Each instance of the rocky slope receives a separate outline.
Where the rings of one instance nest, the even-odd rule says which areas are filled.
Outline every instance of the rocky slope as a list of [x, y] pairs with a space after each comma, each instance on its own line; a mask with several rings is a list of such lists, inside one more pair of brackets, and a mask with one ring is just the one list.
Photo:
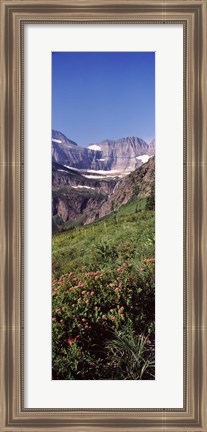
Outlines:
[[87, 223], [91, 222], [95, 220], [103, 217], [109, 214], [113, 211], [117, 210], [123, 205], [127, 203], [132, 199], [137, 197], [142, 198], [149, 196], [151, 192], [153, 183], [155, 182], [155, 158], [151, 157], [148, 162], [144, 164], [140, 167], [135, 170], [127, 176], [117, 182], [113, 192], [108, 198], [101, 206], [96, 213], [94, 219], [94, 215], [91, 215], [91, 218], [87, 220]]

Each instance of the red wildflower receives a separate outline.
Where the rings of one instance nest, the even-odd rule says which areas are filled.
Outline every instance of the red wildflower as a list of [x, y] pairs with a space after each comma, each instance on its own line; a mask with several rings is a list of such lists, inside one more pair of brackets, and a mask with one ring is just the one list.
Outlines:
[[76, 342], [76, 341], [79, 337], [80, 336], [76, 336], [76, 337], [72, 339], [73, 338], [68, 338], [68, 342], [67, 340], [68, 344], [69, 345], [71, 345], [69, 346], [74, 345], [72, 344]]

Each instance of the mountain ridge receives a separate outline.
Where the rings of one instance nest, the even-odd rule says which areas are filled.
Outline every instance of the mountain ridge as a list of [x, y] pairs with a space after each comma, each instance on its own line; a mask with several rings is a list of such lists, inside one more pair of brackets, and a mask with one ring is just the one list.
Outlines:
[[83, 169], [104, 170], [108, 171], [113, 170], [133, 170], [142, 164], [142, 156], [148, 157], [155, 155], [155, 142], [153, 139], [149, 145], [142, 139], [134, 136], [112, 140], [106, 139], [100, 142], [90, 144], [86, 147], [82, 147], [69, 139], [63, 134], [60, 132], [53, 130], [52, 133], [52, 157], [54, 161], [63, 165], [68, 165], [76, 168]]

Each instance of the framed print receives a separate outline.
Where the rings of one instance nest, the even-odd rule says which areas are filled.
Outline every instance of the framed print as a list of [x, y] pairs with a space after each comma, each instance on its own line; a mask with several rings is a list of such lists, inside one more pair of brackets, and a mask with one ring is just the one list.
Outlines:
[[[154, 86], [155, 52], [52, 52], [52, 86], [53, 124], [59, 123], [67, 110], [66, 128], [69, 120], [71, 126], [77, 124], [76, 132], [83, 130], [82, 145], [75, 143], [52, 127], [52, 201], [53, 215], [52, 266], [53, 282], [52, 303], [53, 307], [52, 328], [53, 353], [52, 358], [52, 375], [54, 380], [155, 380], [155, 302], [154, 298], [155, 260], [154, 248], [155, 226], [154, 220], [155, 140], [150, 138], [147, 142], [129, 133], [145, 124], [145, 114], [148, 122], [147, 135], [154, 134]], [[110, 139], [96, 142], [95, 130], [99, 138], [107, 131], [114, 138], [123, 134], [126, 138]], [[71, 101], [71, 112], [67, 101], [69, 97]], [[144, 100], [147, 109], [143, 110]], [[88, 139], [88, 146], [83, 145]]]
[[179, 1], [98, 1], [94, 2], [1, 0], [1, 201], [1, 409], [1, 431], [73, 430], [96, 431], [145, 430], [206, 431], [206, 234], [206, 4], [205, 0]]
[[[91, 57], [94, 55], [94, 41], [98, 40], [95, 38], [97, 32], [104, 32], [106, 28], [93, 24], [91, 28], [89, 25], [76, 26], [71, 28], [71, 26], [54, 26], [51, 27], [42, 27], [40, 39], [46, 42], [40, 45], [37, 44], [38, 50], [34, 49], [37, 41], [37, 27], [27, 27], [26, 39], [30, 44], [25, 45], [25, 59], [32, 53], [31, 60], [25, 62], [24, 77], [29, 96], [25, 100], [25, 141], [32, 143], [24, 149], [24, 156], [27, 161], [24, 170], [26, 175], [26, 170], [31, 173], [36, 166], [44, 173], [44, 182], [42, 181], [42, 176], [37, 177], [33, 184], [30, 182], [30, 187], [28, 182], [25, 185], [25, 209], [28, 209], [24, 215], [24, 223], [28, 233], [27, 241], [25, 237], [24, 248], [25, 248], [25, 256], [27, 257], [27, 265], [25, 269], [25, 284], [31, 288], [29, 290], [25, 290], [25, 313], [27, 314], [27, 325], [24, 334], [25, 347], [28, 344], [31, 347], [25, 351], [29, 354], [25, 359], [25, 375], [28, 377], [27, 382], [28, 386], [25, 388], [25, 403], [28, 403], [27, 408], [34, 407], [38, 404], [39, 407], [46, 407], [47, 406], [67, 408], [67, 406], [76, 408], [107, 408], [109, 404], [117, 408], [122, 406], [127, 408], [139, 405], [141, 407], [150, 407], [156, 403], [156, 408], [162, 407], [164, 403], [166, 407], [182, 406], [183, 403], [183, 380], [182, 366], [183, 367], [183, 341], [176, 329], [173, 316], [169, 319], [169, 315], [171, 310], [173, 314], [172, 305], [174, 300], [176, 303], [174, 307], [176, 310], [176, 327], [182, 326], [183, 321], [183, 299], [182, 299], [182, 291], [183, 291], [182, 267], [182, 253], [183, 253], [182, 238], [183, 238], [182, 232], [180, 232], [180, 235], [175, 235], [173, 229], [167, 232], [163, 237], [163, 227], [165, 226], [165, 219], [178, 231], [182, 231], [182, 207], [183, 207], [182, 188], [182, 171], [183, 171], [183, 130], [182, 130], [182, 79], [183, 79], [183, 72], [182, 47], [182, 27], [172, 28], [171, 30], [165, 26], [168, 33], [168, 47], [170, 46], [169, 52], [171, 57], [166, 61], [166, 42], [164, 42], [162, 50], [160, 50], [162, 29], [158, 26], [149, 28], [137, 26], [128, 30], [128, 27], [116, 28], [116, 34], [119, 33], [119, 37], [115, 39], [113, 51], [108, 51], [112, 49], [111, 42], [106, 45], [106, 38], [99, 37], [99, 50], [101, 41], [105, 51], [100, 51], [95, 55], [101, 57], [111, 56], [115, 67], [117, 63], [116, 55], [133, 56], [133, 70], [135, 71], [136, 85], [138, 86], [138, 73], [134, 62], [137, 62], [137, 57], [143, 48], [143, 39], [145, 40], [145, 48], [153, 56], [153, 50], [157, 49], [156, 54], [160, 60], [156, 63], [156, 81], [162, 82], [161, 92], [158, 92], [155, 100], [160, 101], [156, 111], [157, 114], [157, 128], [158, 146], [156, 150], [156, 167], [161, 167], [156, 171], [156, 192], [158, 205], [156, 206], [156, 212], [159, 212], [158, 222], [156, 226], [156, 247], [159, 254], [168, 248], [168, 244], [165, 243], [165, 238], [168, 242], [170, 238], [171, 247], [166, 260], [166, 256], [156, 260], [156, 302], [157, 302], [156, 328], [159, 329], [157, 332], [157, 350], [156, 350], [157, 361], [156, 361], [156, 376], [161, 378], [155, 379], [154, 382], [146, 380], [147, 382], [144, 387], [148, 389], [145, 396], [145, 401], [143, 392], [139, 392], [138, 387], [143, 385], [140, 379], [139, 382], [133, 380], [122, 380], [122, 390], [124, 385], [125, 391], [118, 391], [118, 380], [110, 380], [110, 388], [111, 402], [109, 402], [109, 395], [104, 386], [109, 386], [109, 380], [70, 380], [70, 390], [72, 385], [73, 391], [65, 392], [61, 387], [66, 386], [66, 379], [54, 380], [51, 381], [51, 366], [48, 367], [48, 360], [51, 356], [51, 342], [49, 337], [51, 320], [54, 327], [54, 338], [51, 340], [55, 344], [56, 352], [54, 348], [54, 366], [57, 361], [56, 353], [60, 351], [56, 348], [57, 343], [54, 338], [60, 339], [58, 334], [56, 334], [56, 325], [59, 326], [59, 310], [67, 314], [68, 312], [68, 303], [71, 300], [67, 299], [65, 305], [57, 304], [61, 290], [56, 292], [56, 288], [62, 285], [61, 280], [62, 274], [57, 277], [57, 263], [58, 261], [59, 248], [53, 251], [53, 273], [54, 273], [54, 282], [57, 287], [54, 286], [52, 300], [53, 301], [53, 316], [50, 316], [50, 311], [47, 305], [51, 302], [50, 286], [52, 285], [50, 267], [51, 265], [45, 266], [45, 258], [50, 256], [50, 248], [51, 248], [51, 217], [47, 209], [50, 207], [48, 188], [50, 191], [53, 186], [50, 183], [52, 167], [46, 162], [51, 159], [51, 145], [42, 145], [41, 150], [42, 151], [41, 161], [39, 161], [38, 152], [36, 152], [36, 143], [39, 139], [39, 128], [36, 125], [41, 123], [44, 117], [44, 123], [41, 125], [41, 134], [51, 130], [50, 118], [48, 126], [45, 127], [46, 121], [45, 114], [50, 103], [51, 86], [47, 77], [51, 74], [51, 48], [48, 50], [47, 41], [50, 41], [50, 47], [53, 39], [55, 55], [59, 57], [60, 49], [65, 50], [67, 57], [71, 51], [71, 46], [69, 46], [71, 40], [73, 49], [75, 49], [73, 56], [75, 57], [78, 53], [80, 63], [82, 56], [75, 45], [77, 39], [77, 44], [80, 40], [73, 32], [84, 32], [81, 38], [81, 46], [83, 50], [83, 40], [86, 42], [87, 49], [90, 47], [89, 54], [84, 54]], [[96, 227], [98, 227], [96, 220], [95, 224], [88, 224], [84, 226], [92, 231], [87, 231], [87, 235], [84, 234], [81, 237], [84, 227], [76, 227], [74, 232], [80, 235], [78, 243], [75, 241], [74, 248], [76, 243], [78, 246], [80, 242], [82, 250], [80, 258], [81, 261], [84, 253], [83, 241], [87, 242], [87, 268], [84, 273], [82, 267], [86, 265], [85, 263], [78, 266], [75, 271], [71, 267], [72, 259], [68, 250], [68, 241], [67, 241], [66, 251], [61, 259], [69, 267], [64, 273], [67, 279], [67, 283], [71, 281], [73, 284], [67, 287], [73, 295], [78, 294], [77, 300], [72, 302], [70, 309], [73, 310], [77, 302], [79, 306], [78, 312], [75, 310], [75, 320], [80, 317], [81, 322], [92, 328], [84, 335], [84, 341], [87, 336], [91, 338], [93, 330], [95, 332], [96, 320], [101, 320], [99, 324], [100, 331], [102, 331], [102, 324], [106, 332], [109, 329], [111, 331], [115, 330], [110, 326], [110, 317], [112, 313], [110, 309], [116, 309], [116, 306], [121, 306], [118, 308], [119, 311], [124, 306], [125, 314], [127, 310], [127, 317], [122, 318], [120, 323], [122, 331], [129, 319], [131, 320], [131, 327], [133, 324], [133, 314], [129, 314], [129, 307], [131, 302], [127, 306], [122, 296], [125, 291], [124, 284], [119, 292], [121, 280], [118, 280], [121, 271], [122, 277], [127, 275], [127, 270], [126, 264], [132, 264], [128, 270], [130, 277], [134, 277], [132, 270], [139, 274], [139, 269], [133, 270], [134, 264], [137, 266], [140, 263], [140, 272], [143, 272], [143, 265], [146, 259], [151, 261], [146, 261], [153, 264], [152, 254], [140, 257], [137, 254], [143, 254], [143, 249], [147, 255], [150, 249], [152, 251], [153, 244], [154, 224], [151, 218], [151, 232], [147, 227], [148, 233], [146, 238], [145, 231], [142, 225], [142, 235], [139, 242], [139, 249], [135, 251], [134, 261], [132, 260], [133, 255], [130, 251], [128, 259], [126, 254], [124, 261], [122, 261], [121, 243], [123, 244], [129, 241], [129, 247], [133, 247], [133, 237], [130, 239], [130, 229], [135, 221], [137, 229], [141, 225], [136, 223], [136, 218], [145, 215], [145, 212], [137, 212], [129, 214], [130, 220], [125, 219], [128, 218], [127, 207], [124, 207], [125, 213], [124, 218], [120, 220], [119, 214], [110, 212], [111, 216], [115, 216], [115, 227], [110, 238], [110, 228], [109, 219], [102, 220], [104, 222], [103, 232], [106, 232], [108, 245], [112, 245], [118, 253], [113, 256], [113, 263], [108, 277], [104, 266], [104, 256], [99, 261], [97, 253], [96, 242], [97, 242]], [[81, 320], [89, 320], [85, 302], [82, 303], [81, 298], [88, 300], [89, 291], [94, 292], [96, 295], [92, 296], [93, 301], [97, 301], [97, 290], [102, 292], [102, 289], [98, 290], [98, 279], [95, 279], [99, 274], [94, 274], [94, 264], [98, 267], [98, 262], [100, 262], [103, 275], [99, 279], [99, 282], [104, 288], [103, 292], [111, 289], [109, 298], [118, 291], [120, 304], [106, 304], [108, 297], [94, 305], [94, 314], [97, 306], [100, 308], [101, 316], [90, 316], [90, 322]], [[165, 125], [168, 125], [167, 129], [172, 128], [170, 121], [173, 118], [173, 112], [170, 113], [170, 106], [173, 111], [176, 106], [176, 113], [179, 109], [180, 115], [177, 115], [176, 127], [171, 135], [171, 142], [174, 151], [172, 156], [174, 158], [173, 164], [169, 165], [162, 163], [160, 159], [165, 152], [165, 139], [161, 139], [160, 132], [164, 130], [163, 117], [159, 114], [158, 108], [168, 106], [168, 117], [165, 117]], [[82, 336], [83, 327], [79, 333], [79, 327], [76, 325], [81, 323], [77, 323], [73, 329], [70, 329], [68, 317], [65, 319], [67, 323], [66, 332], [63, 337], [60, 346], [65, 350], [63, 363], [68, 358], [68, 353], [73, 349], [84, 350], [81, 341], [71, 343], [77, 336]], [[170, 378], [167, 377], [167, 371], [164, 372], [163, 362], [166, 355], [171, 349], [176, 346], [176, 350], [165, 361], [172, 362], [170, 368], [172, 369], [175, 361], [177, 365], [175, 373], [172, 372]], [[167, 96], [168, 86], [166, 82], [166, 90], [163, 91], [163, 80], [166, 75], [180, 85], [175, 88], [171, 88], [171, 104], [169, 105]], [[101, 361], [100, 351], [105, 352], [105, 343], [103, 335], [100, 340], [93, 341], [93, 347], [97, 350], [98, 361]], [[168, 289], [165, 288], [165, 275], [163, 271], [168, 269], [168, 272], [172, 269], [170, 264], [173, 261], [177, 269], [180, 268], [180, 271], [175, 272], [168, 283]], [[36, 231], [31, 228], [38, 222], [39, 229], [41, 229], [41, 238], [45, 238], [40, 250], [38, 244], [35, 244], [36, 239], [38, 241]], [[62, 165], [58, 162], [58, 179], [74, 162], [62, 162]], [[120, 42], [121, 50], [123, 49], [123, 36], [125, 40], [125, 49], [129, 46], [132, 48], [134, 42], [138, 51], [121, 51], [120, 53], [116, 50], [120, 49], [117, 40]], [[175, 224], [175, 215], [172, 210], [172, 215], [174, 215], [173, 221], [170, 221], [169, 209], [173, 202], [176, 202], [177, 222]], [[171, 343], [171, 346], [168, 345], [167, 352], [165, 349], [167, 343], [165, 335], [165, 320], [168, 320], [168, 332], [170, 332], [170, 338], [168, 340], [175, 343]], [[90, 287], [86, 289], [86, 285], [81, 289], [78, 282], [87, 283], [88, 278], [94, 276], [94, 289], [90, 289], [93, 283], [93, 278], [90, 279]], [[39, 273], [36, 271], [36, 266], [40, 269], [44, 287], [49, 287], [49, 290], [42, 290], [39, 283]], [[60, 142], [64, 138], [61, 137], [61, 131], [58, 136], [54, 137], [54, 131], [52, 139], [57, 149], [57, 145], [60, 146]], [[170, 302], [170, 312], [168, 307], [167, 317], [165, 316], [165, 308], [161, 307], [162, 299], [165, 298], [165, 302]], [[65, 230], [53, 236], [54, 241], [61, 239], [66, 233]], [[166, 398], [166, 390], [164, 386], [168, 378], [168, 384], [172, 390], [168, 393], [170, 400]], [[165, 193], [165, 179], [168, 178], [170, 192], [167, 197]], [[119, 227], [121, 227], [122, 243], [115, 240], [118, 238], [114, 234], [115, 229], [118, 236]], [[35, 119], [33, 124], [29, 119], [30, 106], [37, 109], [30, 119]], [[159, 199], [160, 192], [167, 205], [164, 207], [159, 205]], [[89, 181], [92, 174], [106, 174], [104, 170], [99, 170], [98, 173], [93, 172], [85, 173], [87, 176], [90, 175]], [[40, 75], [38, 77], [35, 65], [41, 63]], [[151, 292], [150, 301], [151, 301], [151, 312], [154, 306], [153, 291]], [[107, 96], [107, 109], [111, 118], [109, 101], [110, 94]], [[109, 41], [113, 38], [113, 27], [107, 29], [107, 33], [112, 32], [112, 35], [108, 38]], [[90, 386], [98, 385], [99, 391], [89, 390]], [[122, 92], [124, 89], [129, 99], [129, 91], [125, 82]], [[84, 67], [80, 68], [82, 81], [84, 82]], [[129, 40], [130, 44], [126, 44], [126, 34], [130, 31]], [[39, 320], [36, 319], [36, 310], [38, 310], [42, 318]], [[64, 96], [61, 96], [61, 105], [63, 104], [63, 97], [65, 97], [66, 83], [64, 83]], [[133, 193], [133, 184], [137, 186], [137, 181], [127, 188]], [[77, 145], [75, 147], [76, 160], [77, 159], [77, 151], [80, 151], [80, 146]], [[82, 365], [81, 372], [76, 362], [78, 377], [84, 368]], [[36, 322], [35, 333], [32, 332], [32, 322]], [[44, 138], [44, 142], [51, 143], [50, 136]], [[41, 351], [43, 355], [37, 359], [35, 353]], [[123, 182], [125, 182], [124, 177], [120, 187], [124, 196]], [[133, 90], [132, 101], [139, 97], [140, 102], [140, 94], [136, 98]], [[110, 265], [110, 254], [107, 257], [107, 266]], [[149, 273], [152, 277], [154, 273], [153, 265]], [[113, 175], [115, 170], [107, 170], [108, 174]], [[80, 117], [80, 103], [78, 104], [78, 118]], [[119, 186], [115, 185], [115, 192], [119, 193]], [[59, 192], [56, 189], [52, 192], [55, 193], [55, 200]], [[138, 395], [136, 396], [136, 401], [133, 396], [134, 392], [140, 395], [138, 401]], [[42, 392], [40, 396], [38, 390], [41, 383]], [[96, 86], [96, 94], [99, 95], [99, 101], [101, 96]], [[97, 69], [96, 65], [96, 75], [94, 78], [98, 82]], [[170, 296], [169, 284], [171, 284], [171, 291], [174, 294]], [[153, 217], [153, 209], [147, 216]], [[174, 175], [174, 166], [176, 165], [176, 179]], [[135, 158], [130, 158], [130, 163], [133, 164]], [[134, 196], [129, 204], [134, 205]], [[102, 78], [101, 86], [104, 87], [104, 78]], [[151, 69], [152, 80], [154, 80], [153, 70]], [[39, 203], [41, 207], [41, 212], [38, 212], [39, 205], [36, 204]], [[130, 70], [129, 62], [127, 62], [127, 70]], [[80, 355], [80, 362], [82, 361], [84, 354]], [[78, 174], [77, 167], [74, 167], [76, 171], [76, 179]], [[129, 177], [127, 175], [126, 180], [128, 181], [131, 177], [129, 172]], [[91, 255], [96, 256], [95, 260], [90, 258]], [[30, 128], [27, 130], [26, 125], [30, 123]], [[64, 70], [66, 69], [66, 61], [64, 60]], [[138, 236], [140, 233], [133, 233], [133, 236]], [[78, 186], [83, 186], [83, 183], [78, 182]], [[67, 235], [74, 231], [67, 230]], [[91, 360], [89, 345], [88, 355]], [[98, 111], [98, 103], [95, 104], [97, 112]], [[72, 206], [72, 200], [70, 195], [70, 206]], [[35, 83], [38, 78], [38, 89]], [[43, 151], [47, 153], [43, 159]], [[41, 168], [40, 162], [45, 160]], [[66, 191], [63, 199], [67, 199]], [[143, 308], [139, 306], [139, 309], [143, 313]], [[162, 399], [158, 399], [158, 395], [162, 395]], [[125, 263], [123, 267], [123, 274], [120, 268]], [[126, 158], [121, 158], [126, 164]], [[38, 384], [37, 376], [41, 378]], [[150, 402], [149, 394], [153, 396]], [[73, 256], [77, 260], [77, 253]], [[114, 287], [114, 280], [118, 283]], [[33, 102], [33, 97], [36, 98], [36, 102]], [[121, 125], [118, 121], [118, 130]], [[172, 171], [169, 176], [169, 171], [171, 167]], [[170, 187], [170, 178], [173, 182]], [[56, 368], [53, 367], [54, 373], [56, 373]], [[38, 28], [38, 35], [40, 35], [40, 29]], [[86, 59], [84, 59], [84, 65], [86, 66]], [[43, 218], [40, 216], [44, 213], [45, 217]], [[98, 248], [100, 249], [100, 236]], [[174, 252], [176, 250], [176, 263]], [[137, 284], [139, 290], [142, 286]], [[180, 242], [176, 247], [175, 242]], [[43, 79], [44, 73], [47, 79]], [[112, 78], [110, 73], [108, 80]], [[44, 82], [44, 86], [41, 86], [41, 82]], [[75, 94], [77, 100], [77, 88]], [[138, 172], [142, 172], [142, 166]], [[153, 284], [149, 285], [153, 290]], [[178, 47], [179, 44], [180, 50], [178, 54]], [[124, 149], [127, 145], [125, 140]], [[114, 273], [113, 279], [109, 280]], [[92, 299], [89, 304], [93, 305]], [[117, 195], [111, 194], [113, 198]], [[131, 400], [129, 399], [129, 394], [131, 394]], [[43, 52], [40, 57], [40, 50]], [[27, 268], [30, 268], [30, 272], [27, 271]], [[45, 326], [42, 321], [45, 319]], [[59, 396], [54, 400], [55, 395]], [[106, 75], [106, 65], [104, 70]], [[88, 265], [93, 267], [88, 269]], [[86, 344], [84, 343], [84, 348], [86, 349]], [[38, 188], [37, 182], [40, 181]], [[84, 186], [90, 187], [85, 183]], [[133, 305], [137, 300], [134, 299]], [[43, 392], [44, 386], [46, 393]], [[44, 32], [47, 32], [46, 38]], [[30, 70], [27, 69], [27, 63]], [[76, 65], [73, 63], [73, 69]], [[112, 67], [110, 62], [110, 71]], [[90, 76], [93, 76], [90, 70]], [[119, 78], [122, 74], [119, 72]], [[107, 90], [104, 91], [104, 97]], [[38, 192], [41, 189], [41, 195]], [[41, 197], [44, 197], [44, 200], [41, 200]], [[41, 298], [41, 304], [38, 299]], [[92, 366], [90, 362], [90, 371]], [[102, 123], [104, 120], [102, 115]], [[123, 175], [120, 171], [119, 175]], [[46, 219], [46, 215], [50, 217]], [[57, 128], [60, 131], [62, 128]], [[74, 144], [69, 144], [74, 147]], [[77, 186], [73, 183], [72, 186]], [[89, 276], [88, 273], [93, 273]], [[67, 293], [68, 289], [64, 290]], [[114, 298], [109, 301], [114, 301]], [[138, 39], [140, 42], [138, 46]], [[93, 70], [95, 67], [93, 63]], [[176, 81], [174, 77], [177, 76]], [[99, 159], [103, 157], [98, 156]], [[28, 239], [33, 236], [31, 240]], [[145, 269], [143, 274], [145, 276]], [[137, 305], [135, 309], [137, 312]], [[67, 374], [69, 371], [67, 367]], [[161, 150], [162, 145], [164, 148]], [[144, 81], [142, 85], [144, 87]], [[38, 218], [41, 217], [41, 221]]]

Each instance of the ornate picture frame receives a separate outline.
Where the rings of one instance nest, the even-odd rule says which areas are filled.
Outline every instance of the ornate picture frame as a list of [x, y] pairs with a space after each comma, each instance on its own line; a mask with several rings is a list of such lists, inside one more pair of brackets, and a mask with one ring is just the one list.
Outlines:
[[[207, 168], [206, 117], [207, 96], [206, 79], [207, 70], [206, 57], [206, 38], [207, 20], [205, 0], [173, 0], [169, 1], [151, 0], [100, 0], [96, 1], [46, 0], [1, 0], [1, 89], [2, 101], [0, 115], [1, 120], [0, 171], [1, 192], [0, 196], [1, 226], [0, 234], [1, 242], [1, 367], [1, 432], [54, 430], [71, 431], [77, 430], [114, 432], [131, 430], [136, 431], [183, 431], [190, 430], [202, 432], [207, 431], [206, 406], [207, 359], [206, 355], [207, 283], [206, 270], [206, 172]], [[185, 182], [184, 223], [184, 282], [185, 286], [183, 331], [184, 335], [184, 407], [180, 409], [73, 409], [29, 409], [24, 407], [24, 300], [24, 227], [23, 223], [24, 187], [23, 169], [24, 165], [23, 151], [24, 147], [24, 27], [26, 23], [119, 23], [182, 24], [185, 32], [184, 47], [184, 144], [187, 148], [184, 163]]]

